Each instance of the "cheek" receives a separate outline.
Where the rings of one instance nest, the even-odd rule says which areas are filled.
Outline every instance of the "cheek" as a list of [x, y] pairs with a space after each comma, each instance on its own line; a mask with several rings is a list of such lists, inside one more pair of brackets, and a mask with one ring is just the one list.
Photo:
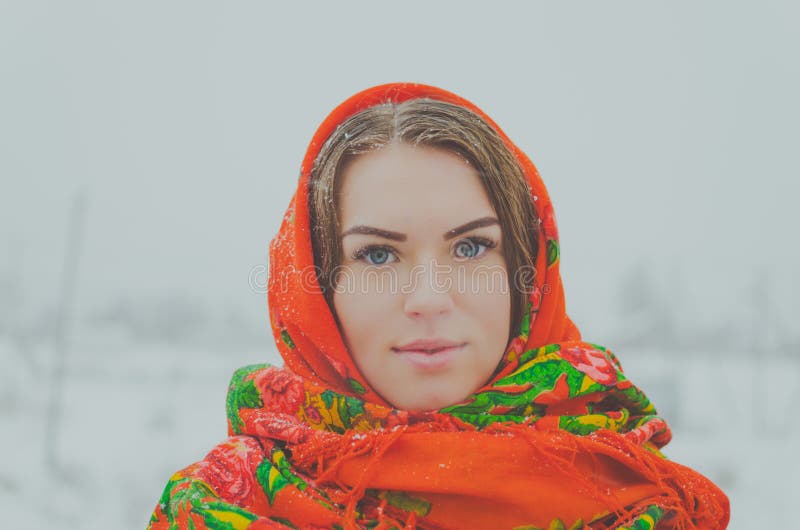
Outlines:
[[503, 341], [503, 347], [507, 338], [511, 315], [511, 297], [508, 282], [508, 278], [504, 270], [496, 269], [490, 274], [477, 274], [468, 289], [461, 292], [462, 306], [467, 308], [477, 328], [481, 329], [486, 340], [499, 343]]
[[505, 339], [510, 326], [511, 306], [510, 294], [506, 293], [502, 293], [498, 292], [475, 297], [472, 304], [475, 316], [483, 323], [483, 327], [491, 337], [499, 337]]
[[387, 328], [391, 314], [391, 298], [383, 294], [368, 291], [363, 293], [356, 290], [352, 292], [335, 292], [333, 298], [334, 307], [345, 339], [352, 350], [353, 355], [357, 356], [360, 349], [366, 348], [383, 340], [381, 330]]

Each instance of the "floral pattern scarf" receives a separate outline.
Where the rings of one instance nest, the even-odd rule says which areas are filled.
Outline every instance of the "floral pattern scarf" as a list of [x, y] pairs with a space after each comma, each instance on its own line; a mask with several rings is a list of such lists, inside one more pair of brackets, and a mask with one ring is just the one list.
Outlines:
[[[427, 85], [396, 83], [370, 88], [351, 97], [329, 115], [313, 137], [302, 165], [298, 187], [270, 249], [269, 322], [286, 367], [253, 364], [234, 373], [227, 398], [228, 437], [202, 460], [176, 473], [170, 479], [150, 520], [149, 529], [252, 529], [449, 528], [580, 529], [726, 528], [729, 518], [728, 499], [721, 490], [701, 474], [665, 458], [659, 450], [670, 441], [670, 430], [643, 392], [626, 378], [618, 360], [608, 348], [581, 340], [579, 331], [567, 315], [559, 270], [560, 248], [552, 203], [534, 165], [478, 107], [451, 93]], [[323, 143], [343, 120], [366, 107], [424, 97], [455, 103], [478, 113], [498, 132], [523, 166], [539, 219], [539, 253], [525, 316], [493, 379], [464, 401], [431, 413], [392, 409], [371, 387], [355, 367], [321, 291], [315, 283], [307, 201], [311, 166]]]

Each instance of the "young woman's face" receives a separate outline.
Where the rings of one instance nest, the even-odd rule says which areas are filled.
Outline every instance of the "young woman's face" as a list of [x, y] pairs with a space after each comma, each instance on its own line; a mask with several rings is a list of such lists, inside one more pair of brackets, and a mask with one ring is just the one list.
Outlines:
[[488, 381], [501, 359], [507, 345], [511, 310], [508, 275], [502, 252], [502, 230], [476, 170], [456, 154], [438, 149], [397, 143], [358, 157], [344, 167], [339, 193], [343, 256], [333, 300], [345, 341], [356, 365], [375, 391], [397, 408], [408, 410], [434, 410], [462, 401]]

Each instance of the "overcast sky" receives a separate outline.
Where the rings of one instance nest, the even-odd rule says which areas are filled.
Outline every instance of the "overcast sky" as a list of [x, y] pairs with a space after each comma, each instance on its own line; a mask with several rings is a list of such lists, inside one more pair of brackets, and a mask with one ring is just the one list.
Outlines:
[[412, 81], [441, 86], [471, 100], [488, 113], [538, 166], [553, 198], [560, 229], [567, 306], [588, 339], [602, 342], [607, 326], [618, 326], [619, 295], [638, 266], [687, 318], [712, 323], [731, 317], [761, 289], [788, 315], [800, 316], [798, 284], [793, 274], [800, 269], [797, 230], [800, 67], [797, 22], [800, 10], [793, 2], [420, 2], [387, 3], [367, 2], [30, 1], [0, 1], [0, 272], [22, 276], [21, 315], [33, 315], [56, 301], [67, 242], [67, 223], [74, 198], [85, 193], [87, 205], [76, 302], [83, 314], [117, 301], [180, 293], [216, 306], [238, 308], [251, 321], [266, 323], [266, 297], [249, 289], [249, 270], [266, 263], [267, 248], [295, 186], [300, 161], [316, 127], [335, 105], [362, 88], [385, 82]]

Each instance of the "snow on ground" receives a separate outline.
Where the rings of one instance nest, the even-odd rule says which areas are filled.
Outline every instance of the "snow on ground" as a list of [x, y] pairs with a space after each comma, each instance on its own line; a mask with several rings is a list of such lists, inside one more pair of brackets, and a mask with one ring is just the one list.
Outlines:
[[797, 449], [800, 445], [800, 428], [794, 418], [800, 398], [800, 356], [780, 357], [745, 356], [740, 354], [709, 354], [701, 352], [682, 352], [678, 358], [666, 351], [651, 351], [620, 354], [622, 364], [629, 378], [645, 391], [673, 428], [673, 440], [664, 450], [668, 457], [701, 472], [713, 480], [729, 495], [732, 509], [730, 529], [738, 530], [762, 528], [794, 528], [798, 525], [791, 509], [800, 497], [800, 485], [796, 479], [800, 472]]
[[0, 475], [0, 507], [10, 527], [36, 530], [56, 527], [68, 529], [143, 529], [169, 475], [201, 457], [227, 434], [224, 403], [229, 377], [237, 366], [274, 359], [272, 351], [262, 355], [238, 352], [193, 352], [167, 347], [155, 347], [74, 353], [70, 355], [62, 405], [63, 414], [56, 452], [64, 470], [52, 469], [47, 465], [43, 440], [50, 375], [46, 369], [52, 359], [52, 351], [35, 351], [36, 363], [30, 363], [6, 344], [0, 350], [3, 374], [0, 378], [0, 454], [4, 455]]
[[[236, 367], [255, 362], [278, 362], [275, 351], [190, 351], [169, 346], [132, 346], [107, 349], [88, 347], [69, 354], [55, 467], [46, 464], [45, 423], [53, 350], [37, 347], [24, 352], [7, 342], [0, 342], [0, 456], [0, 505], [5, 527], [34, 530], [57, 527], [65, 529], [143, 529], [170, 474], [198, 459], [226, 435], [224, 400], [229, 377]], [[790, 504], [800, 498], [800, 487], [795, 479], [800, 473], [800, 465], [794, 456], [800, 434], [792, 412], [800, 399], [800, 361], [797, 357], [760, 359], [684, 352], [678, 358], [664, 351], [617, 352], [629, 377], [648, 393], [672, 426], [674, 438], [665, 451], [668, 456], [709, 476], [731, 496], [733, 529], [791, 527]]]

